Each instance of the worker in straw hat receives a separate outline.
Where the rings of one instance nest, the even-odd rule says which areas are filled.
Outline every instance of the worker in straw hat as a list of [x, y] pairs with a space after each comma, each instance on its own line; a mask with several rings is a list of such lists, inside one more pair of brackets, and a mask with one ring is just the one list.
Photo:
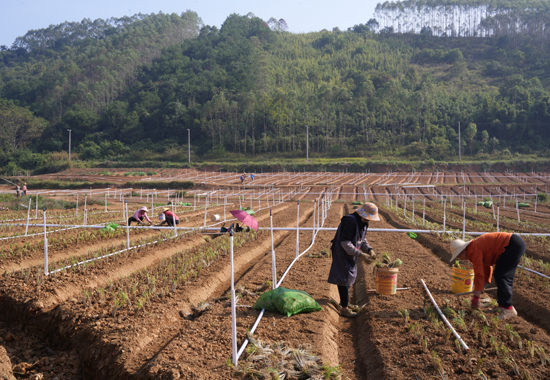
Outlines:
[[150, 219], [148, 218], [147, 214], [148, 210], [146, 206], [143, 206], [134, 213], [128, 220], [128, 226], [130, 226], [132, 222], [136, 222], [139, 224], [143, 224], [144, 222], [144, 218], [150, 224], [152, 223]]
[[494, 232], [485, 234], [468, 242], [458, 239], [451, 243], [452, 256], [450, 262], [460, 259], [472, 262], [474, 270], [474, 295], [471, 302], [472, 308], [477, 309], [479, 305], [479, 300], [485, 283], [490, 283], [493, 273], [497, 287], [497, 301], [501, 311], [498, 318], [502, 320], [517, 316], [517, 312], [512, 305], [513, 283], [516, 269], [526, 249], [525, 243], [521, 237], [511, 233]]
[[173, 228], [175, 222], [176, 226], [180, 222], [178, 216], [174, 213], [168, 207], [164, 207], [163, 209], [162, 207], [162, 212], [165, 216], [165, 220], [164, 220], [159, 224], [162, 225], [166, 223]]
[[337, 285], [340, 298], [340, 311], [342, 316], [353, 318], [358, 314], [350, 309], [358, 310], [357, 306], [349, 304], [349, 288], [354, 284], [357, 274], [357, 258], [361, 257], [367, 264], [371, 264], [374, 260], [376, 256], [374, 251], [365, 238], [369, 223], [369, 221], [380, 221], [377, 205], [367, 202], [353, 213], [342, 218], [332, 243], [332, 263], [329, 274], [328, 282]]

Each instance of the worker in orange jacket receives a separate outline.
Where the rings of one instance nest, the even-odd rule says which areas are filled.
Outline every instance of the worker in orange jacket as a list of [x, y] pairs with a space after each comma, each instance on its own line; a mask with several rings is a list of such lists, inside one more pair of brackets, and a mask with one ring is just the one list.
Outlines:
[[477, 238], [467, 242], [459, 239], [455, 240], [451, 243], [452, 256], [450, 262], [460, 259], [472, 261], [474, 272], [474, 296], [471, 302], [472, 308], [477, 309], [479, 305], [479, 300], [485, 283], [490, 283], [493, 274], [498, 288], [497, 293], [497, 299], [501, 312], [498, 318], [502, 320], [517, 316], [517, 312], [512, 305], [513, 285], [516, 269], [526, 249], [525, 243], [521, 237], [515, 234], [509, 233], [494, 232], [484, 234]]

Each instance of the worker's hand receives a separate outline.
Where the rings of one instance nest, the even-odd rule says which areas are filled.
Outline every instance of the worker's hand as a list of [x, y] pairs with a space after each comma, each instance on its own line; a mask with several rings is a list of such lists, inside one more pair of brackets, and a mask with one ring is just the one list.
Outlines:
[[367, 253], [368, 254], [374, 259], [376, 258], [376, 254], [375, 252], [372, 248], [368, 250]]
[[479, 309], [479, 305], [480, 297], [478, 296], [473, 296], [472, 300], [471, 301], [471, 308], [475, 310], [477, 310]]
[[361, 255], [361, 257], [366, 264], [369, 265], [373, 263], [375, 259], [375, 256], [372, 256], [366, 253], [362, 252]]

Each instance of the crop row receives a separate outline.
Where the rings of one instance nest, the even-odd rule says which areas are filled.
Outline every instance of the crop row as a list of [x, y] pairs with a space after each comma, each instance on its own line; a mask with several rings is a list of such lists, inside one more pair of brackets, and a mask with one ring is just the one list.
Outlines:
[[[39, 286], [47, 283], [48, 278], [61, 280], [68, 279], [73, 275], [85, 274], [91, 272], [96, 272], [110, 267], [118, 261], [132, 257], [140, 253], [148, 245], [155, 243], [154, 247], [157, 248], [169, 241], [175, 242], [198, 232], [194, 231], [188, 231], [175, 237], [170, 232], [162, 233], [158, 236], [148, 237], [144, 237], [131, 242], [131, 248], [127, 249], [126, 243], [118, 243], [92, 251], [88, 251], [85, 255], [73, 256], [57, 261], [50, 261], [48, 269], [49, 275], [44, 277], [44, 270], [43, 265], [37, 265], [18, 271], [14, 270], [10, 271], [5, 271], [3, 275], [5, 279], [14, 278], [20, 278], [30, 285], [35, 286]], [[116, 252], [122, 253], [120, 254], [111, 255]]]
[[[120, 228], [112, 231], [102, 230], [98, 230], [82, 229], [72, 235], [66, 236], [52, 236], [48, 237], [48, 250], [61, 250], [80, 245], [94, 243], [103, 240], [121, 237], [127, 233], [125, 229]], [[34, 256], [38, 253], [44, 251], [44, 240], [38, 240], [34, 242], [26, 242], [19, 245], [11, 243], [2, 245], [0, 249], [0, 259], [8, 259], [18, 257], [22, 259]], [[132, 235], [140, 234], [147, 230], [143, 229], [130, 229], [129, 233]]]
[[[423, 308], [428, 319], [420, 319], [411, 323], [408, 310], [402, 310], [398, 313], [403, 317], [403, 325], [408, 331], [412, 340], [418, 344], [423, 353], [429, 355], [431, 363], [441, 379], [449, 378], [447, 372], [454, 372], [452, 368], [447, 369], [438, 352], [445, 352], [449, 346], [454, 351], [464, 357], [463, 367], [470, 373], [483, 379], [488, 379], [484, 372], [484, 363], [490, 361], [500, 364], [506, 372], [512, 372], [523, 379], [533, 379], [546, 372], [546, 364], [550, 362], [550, 358], [546, 352], [544, 345], [533, 340], [522, 338], [512, 325], [500, 321], [497, 316], [488, 316], [481, 310], [469, 311], [469, 300], [465, 298], [456, 310], [452, 308], [449, 300], [445, 300], [441, 310], [458, 333], [468, 337], [467, 342], [469, 350], [465, 353], [459, 339], [452, 339], [452, 331], [446, 327], [433, 307]], [[457, 363], [452, 363], [455, 368]]]
[[[108, 307], [111, 314], [114, 318], [120, 310], [127, 309], [136, 313], [144, 312], [147, 305], [154, 301], [160, 301], [166, 296], [198, 277], [203, 269], [207, 268], [215, 261], [227, 255], [230, 249], [229, 236], [226, 234], [206, 244], [202, 244], [189, 249], [182, 250], [163, 260], [159, 264], [137, 271], [128, 276], [109, 283], [106, 287], [95, 289], [87, 289], [83, 291], [83, 296], [88, 304], [94, 303]], [[245, 244], [256, 240], [266, 232], [260, 232], [251, 231], [247, 233], [234, 234], [234, 247], [238, 248]]]

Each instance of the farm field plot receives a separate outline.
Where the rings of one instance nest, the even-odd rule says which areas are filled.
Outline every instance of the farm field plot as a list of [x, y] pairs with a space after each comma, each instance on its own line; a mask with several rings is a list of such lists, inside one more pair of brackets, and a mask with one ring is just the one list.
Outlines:
[[[539, 203], [535, 214], [533, 202], [535, 192], [545, 193], [547, 181], [543, 175], [516, 176], [505, 173], [312, 173], [270, 173], [241, 188], [235, 182], [235, 173], [212, 173], [172, 169], [156, 176], [167, 179], [189, 175], [206, 181], [198, 191], [215, 201], [218, 188], [220, 198], [206, 210], [206, 225], [218, 229], [222, 224], [209, 221], [214, 214], [223, 215], [223, 196], [232, 193], [225, 211], [251, 206], [262, 230], [235, 233], [234, 265], [237, 300], [237, 337], [239, 348], [261, 312], [250, 308], [262, 293], [272, 287], [270, 209], [273, 216], [273, 226], [289, 228], [273, 231], [277, 281], [281, 279], [298, 252], [307, 251], [285, 276], [280, 286], [306, 291], [318, 301], [323, 311], [289, 317], [266, 311], [251, 337], [256, 342], [309, 348], [323, 364], [318, 378], [365, 379], [545, 379], [550, 377], [550, 282], [529, 272], [518, 269], [514, 289], [514, 305], [520, 315], [508, 321], [498, 323], [486, 308], [474, 313], [468, 308], [469, 296], [457, 297], [450, 293], [449, 243], [453, 236], [461, 238], [464, 213], [459, 202], [467, 194], [466, 231], [493, 232], [498, 227], [491, 208], [475, 207], [474, 198], [506, 196], [506, 208], [500, 207], [499, 230], [521, 233], [547, 233], [550, 228], [550, 211], [547, 203]], [[49, 275], [43, 273], [43, 234], [0, 243], [0, 345], [5, 347], [19, 378], [28, 379], [41, 373], [45, 379], [255, 379], [252, 355], [245, 349], [236, 368], [232, 366], [230, 287], [229, 236], [179, 230], [176, 238], [173, 230], [131, 229], [129, 251], [124, 228], [107, 233], [83, 228], [48, 233]], [[404, 261], [398, 276], [398, 288], [409, 288], [391, 296], [375, 294], [373, 266], [360, 262], [358, 279], [351, 292], [351, 303], [365, 305], [356, 319], [342, 318], [330, 300], [339, 298], [336, 287], [326, 282], [332, 259], [328, 254], [335, 230], [319, 230], [315, 236], [311, 229], [319, 220], [320, 205], [328, 206], [323, 228], [336, 228], [343, 216], [354, 211], [353, 201], [374, 201], [381, 208], [381, 222], [371, 222], [367, 238], [378, 254], [387, 253]], [[550, 276], [550, 239], [524, 236], [528, 249], [522, 265]], [[88, 216], [88, 225], [122, 220], [122, 203], [118, 197], [109, 199], [109, 213], [103, 213], [101, 205]], [[0, 213], [0, 235], [24, 234], [25, 226], [10, 226], [7, 220], [26, 219], [26, 211]], [[420, 279], [424, 281], [437, 302], [468, 347], [467, 352], [442, 321], [428, 299]], [[205, 210], [178, 208], [182, 227], [204, 227]], [[413, 240], [405, 232], [376, 232], [375, 228], [443, 230], [444, 195], [448, 198], [445, 208], [445, 228], [454, 234], [421, 233]], [[47, 210], [53, 223], [81, 224], [83, 215], [74, 216], [74, 210]], [[285, 201], [279, 202], [279, 195], [256, 198], [259, 191], [266, 191], [267, 185], [285, 190]], [[530, 206], [520, 210], [521, 223], [517, 222], [516, 195], [525, 193]], [[158, 197], [153, 206], [160, 207], [170, 199]], [[30, 227], [29, 233], [43, 233], [42, 227]], [[302, 227], [297, 245], [296, 222]], [[434, 184], [435, 189], [415, 186]], [[495, 299], [494, 291], [483, 295]], [[112, 256], [84, 263], [107, 254]], [[413, 195], [415, 213], [412, 221]], [[217, 184], [207, 182], [215, 177]]]

